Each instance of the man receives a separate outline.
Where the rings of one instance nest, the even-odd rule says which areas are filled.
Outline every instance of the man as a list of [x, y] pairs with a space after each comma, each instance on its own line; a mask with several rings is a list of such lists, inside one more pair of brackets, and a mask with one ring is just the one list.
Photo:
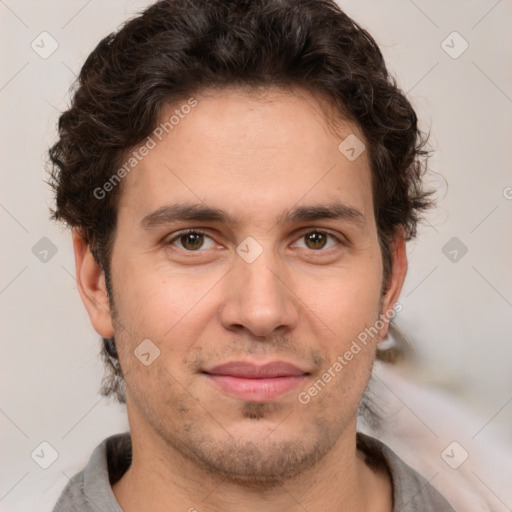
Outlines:
[[50, 151], [57, 205], [53, 215], [72, 226], [78, 288], [95, 330], [102, 336], [108, 372], [103, 391], [126, 402], [130, 432], [106, 439], [94, 452], [86, 468], [69, 482], [54, 511], [256, 511], [453, 511], [441, 495], [378, 440], [356, 433], [356, 421], [380, 341], [386, 338], [407, 270], [405, 242], [414, 236], [419, 213], [431, 203], [421, 184], [426, 155], [413, 108], [389, 77], [380, 52], [372, 38], [329, 0], [241, 1], [170, 0], [156, 3], [99, 44], [84, 64], [70, 109], [60, 117], [58, 141]]

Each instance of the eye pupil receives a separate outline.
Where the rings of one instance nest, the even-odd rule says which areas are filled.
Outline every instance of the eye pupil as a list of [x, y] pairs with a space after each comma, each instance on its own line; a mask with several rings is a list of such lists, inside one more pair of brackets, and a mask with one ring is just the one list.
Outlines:
[[182, 245], [187, 248], [192, 250], [197, 249], [201, 247], [203, 242], [203, 235], [199, 233], [187, 233], [181, 237]]
[[326, 235], [322, 233], [316, 232], [314, 232], [307, 235], [306, 236], [309, 243], [310, 241], [313, 245], [312, 249], [320, 249], [324, 247], [326, 242]]

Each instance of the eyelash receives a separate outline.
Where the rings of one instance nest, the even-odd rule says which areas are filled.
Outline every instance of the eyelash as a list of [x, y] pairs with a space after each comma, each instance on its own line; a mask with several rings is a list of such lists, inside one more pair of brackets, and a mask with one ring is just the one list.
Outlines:
[[[344, 246], [348, 245], [347, 241], [327, 231], [320, 229], [316, 228], [309, 228], [306, 230], [301, 232], [296, 240], [304, 237], [307, 235], [314, 233], [326, 235], [331, 238], [335, 240], [339, 245]], [[212, 237], [206, 232], [200, 229], [192, 228], [188, 228], [190, 229], [183, 230], [179, 232], [171, 239], [166, 242], [165, 245], [171, 245], [182, 237], [188, 234], [200, 234], [205, 236], [211, 239]], [[329, 253], [335, 247], [332, 247], [328, 249], [321, 249], [317, 250], [311, 249], [305, 249], [313, 253]], [[201, 250], [193, 251], [184, 249], [180, 249], [185, 252], [190, 253], [197, 253], [204, 252]]]

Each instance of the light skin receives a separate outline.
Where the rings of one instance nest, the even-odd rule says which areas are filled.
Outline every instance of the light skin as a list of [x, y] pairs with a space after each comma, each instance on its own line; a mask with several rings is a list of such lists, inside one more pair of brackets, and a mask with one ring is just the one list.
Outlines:
[[[393, 509], [390, 475], [369, 468], [355, 446], [357, 411], [369, 379], [378, 342], [387, 336], [388, 323], [308, 404], [299, 403], [298, 394], [309, 389], [366, 328], [371, 326], [397, 302], [406, 272], [405, 241], [398, 232], [393, 244], [393, 269], [384, 295], [382, 291], [383, 268], [373, 208], [369, 163], [366, 152], [351, 162], [338, 149], [339, 142], [352, 133], [365, 140], [355, 124], [342, 121], [334, 130], [325, 114], [327, 103], [305, 91], [266, 90], [264, 97], [233, 88], [196, 95], [198, 105], [123, 179], [111, 265], [114, 311], [110, 309], [104, 275], [78, 231], [73, 234], [79, 290], [95, 330], [104, 337], [115, 337], [126, 384], [127, 408], [133, 447], [132, 466], [112, 489], [123, 511], [254, 511], [356, 511], [389, 512]], [[203, 370], [240, 359], [260, 365], [275, 360], [290, 362], [308, 373], [298, 387], [276, 399], [257, 402], [233, 396], [212, 383]], [[161, 208], [184, 203], [225, 210], [229, 220], [176, 220]], [[298, 208], [324, 206], [335, 202], [341, 205], [339, 218], [282, 218]], [[146, 367], [133, 353], [139, 344], [148, 338], [160, 351], [159, 357]], [[263, 251], [251, 264], [235, 251], [247, 237], [252, 237]], [[204, 234], [186, 236], [180, 231], [193, 228]], [[177, 106], [172, 104], [161, 116], [167, 119]]]

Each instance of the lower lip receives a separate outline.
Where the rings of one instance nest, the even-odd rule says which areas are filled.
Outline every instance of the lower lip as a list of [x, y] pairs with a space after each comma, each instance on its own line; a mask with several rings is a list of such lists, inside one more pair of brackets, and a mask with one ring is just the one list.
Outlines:
[[261, 402], [272, 401], [284, 396], [304, 382], [306, 375], [277, 377], [271, 378], [245, 378], [226, 375], [217, 375], [207, 374], [210, 380], [228, 394], [247, 401]]

